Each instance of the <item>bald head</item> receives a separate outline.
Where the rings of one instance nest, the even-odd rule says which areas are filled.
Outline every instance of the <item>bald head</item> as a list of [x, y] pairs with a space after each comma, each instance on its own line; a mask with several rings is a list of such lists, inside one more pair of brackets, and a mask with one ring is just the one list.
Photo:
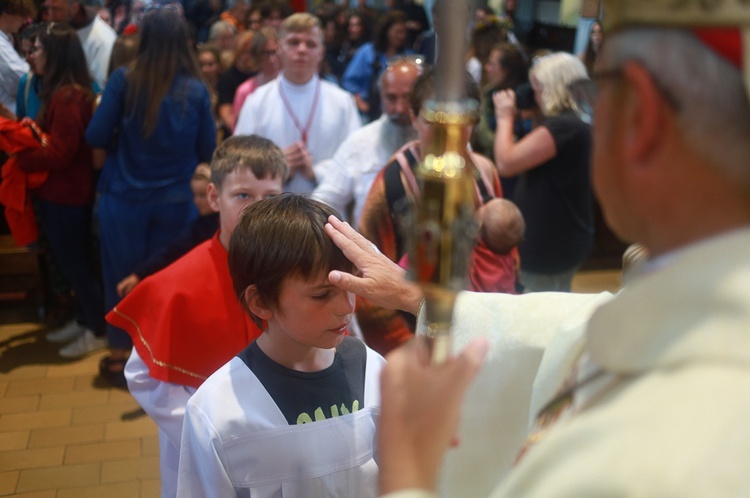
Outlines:
[[524, 239], [525, 223], [521, 212], [513, 202], [500, 198], [496, 198], [481, 206], [477, 211], [477, 216], [480, 226], [480, 236], [490, 250], [498, 254], [507, 254]]
[[410, 126], [409, 105], [409, 98], [414, 83], [422, 72], [422, 66], [411, 60], [405, 59], [389, 65], [381, 76], [380, 85], [381, 97], [383, 113], [387, 115], [392, 122], [405, 127]]

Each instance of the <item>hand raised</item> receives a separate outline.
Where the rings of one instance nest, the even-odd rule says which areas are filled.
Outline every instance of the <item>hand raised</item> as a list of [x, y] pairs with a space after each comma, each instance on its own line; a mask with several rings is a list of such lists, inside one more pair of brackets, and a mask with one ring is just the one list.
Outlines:
[[360, 274], [357, 276], [336, 270], [329, 272], [329, 282], [340, 288], [358, 294], [377, 306], [390, 309], [399, 309], [416, 315], [422, 298], [421, 288], [405, 279], [405, 271], [381, 253], [376, 246], [353, 229], [350, 225], [331, 216], [325, 228], [328, 235], [350, 261], [356, 266]]
[[510, 90], [502, 90], [494, 93], [492, 97], [495, 110], [496, 119], [514, 118], [516, 113], [516, 96], [514, 91], [509, 89]]

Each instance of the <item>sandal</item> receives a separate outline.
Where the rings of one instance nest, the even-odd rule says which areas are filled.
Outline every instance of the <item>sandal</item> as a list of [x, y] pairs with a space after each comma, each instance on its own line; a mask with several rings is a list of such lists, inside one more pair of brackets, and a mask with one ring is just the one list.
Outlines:
[[124, 368], [128, 358], [118, 359], [113, 359], [108, 356], [104, 356], [99, 363], [99, 376], [112, 385], [119, 388], [127, 388], [127, 383], [124, 374]]

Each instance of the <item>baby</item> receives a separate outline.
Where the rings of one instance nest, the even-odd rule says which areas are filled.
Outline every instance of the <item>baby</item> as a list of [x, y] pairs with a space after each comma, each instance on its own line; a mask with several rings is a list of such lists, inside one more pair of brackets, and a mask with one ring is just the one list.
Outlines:
[[522, 241], [525, 229], [525, 223], [521, 212], [513, 202], [500, 198], [495, 198], [480, 207], [476, 213], [479, 224], [479, 237], [491, 251], [497, 254], [507, 254]]

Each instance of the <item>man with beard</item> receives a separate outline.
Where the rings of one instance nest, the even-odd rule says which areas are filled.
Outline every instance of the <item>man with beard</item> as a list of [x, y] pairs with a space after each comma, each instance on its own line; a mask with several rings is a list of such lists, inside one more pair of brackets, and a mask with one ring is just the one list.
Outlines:
[[[422, 111], [425, 103], [434, 97], [434, 73], [430, 68], [415, 81], [410, 98], [410, 118], [419, 138], [404, 145], [376, 177], [365, 202], [359, 224], [360, 232], [377, 246], [382, 253], [392, 261], [407, 266], [407, 243], [401, 225], [413, 203], [420, 195], [415, 170], [433, 140], [434, 126], [424, 118]], [[384, 354], [412, 337], [415, 325], [413, 317], [401, 312], [383, 308], [363, 298], [358, 298], [357, 320], [366, 342], [373, 349]], [[476, 277], [469, 280], [469, 289], [478, 292], [515, 292], [515, 250], [505, 254], [494, 254], [482, 240], [473, 247], [469, 272]], [[488, 159], [468, 150], [468, 143], [472, 130], [472, 125], [465, 125], [461, 137], [466, 148], [465, 157], [473, 163], [476, 171], [475, 184], [477, 207], [497, 197], [502, 197], [502, 191], [496, 170]], [[479, 89], [468, 73], [464, 73], [464, 98], [479, 100]], [[481, 287], [472, 285], [481, 282]]]
[[367, 195], [376, 176], [396, 151], [409, 141], [416, 139], [416, 132], [411, 125], [409, 113], [409, 98], [414, 82], [423, 70], [418, 59], [402, 58], [389, 63], [379, 83], [384, 112], [379, 119], [355, 131], [341, 144], [332, 158], [326, 165], [326, 173], [323, 180], [313, 192], [313, 196], [335, 208], [341, 213], [347, 213], [349, 205], [353, 202], [352, 223], [355, 227], [358, 224]]
[[[476, 338], [464, 353], [435, 366], [419, 340], [389, 356], [383, 373], [379, 436], [380, 492], [390, 498], [437, 497], [439, 474], [441, 496], [544, 497], [657, 497], [750, 496], [746, 462], [750, 449], [750, 333], [750, 141], [750, 52], [750, 5], [746, 2], [675, 2], [671, 0], [603, 0], [605, 39], [592, 76], [597, 85], [591, 176], [607, 222], [619, 239], [644, 245], [649, 254], [615, 297], [552, 293], [511, 296], [464, 293], [458, 296], [452, 328], [457, 351]], [[354, 262], [363, 278], [331, 273], [330, 282], [380, 303], [419, 314], [419, 288], [401, 286], [390, 272], [379, 277], [368, 262], [381, 261], [381, 268], [394, 268], [349, 228], [333, 219], [327, 229]], [[442, 457], [459, 436], [461, 446], [451, 451], [441, 472]], [[379, 287], [398, 299], [389, 303], [374, 291]], [[476, 374], [485, 354], [487, 361], [468, 391], [469, 380]], [[537, 421], [527, 439], [529, 415]], [[346, 245], [335, 225], [348, 233]], [[505, 431], [505, 442], [491, 439]]]
[[90, 73], [100, 89], [104, 89], [107, 79], [107, 73], [111, 54], [117, 35], [113, 28], [97, 15], [104, 3], [100, 0], [44, 0], [44, 7], [48, 10], [49, 20], [56, 23], [68, 23], [76, 30], [85, 54]]

